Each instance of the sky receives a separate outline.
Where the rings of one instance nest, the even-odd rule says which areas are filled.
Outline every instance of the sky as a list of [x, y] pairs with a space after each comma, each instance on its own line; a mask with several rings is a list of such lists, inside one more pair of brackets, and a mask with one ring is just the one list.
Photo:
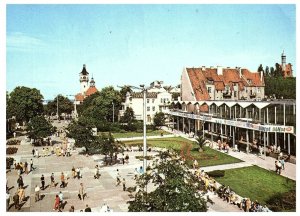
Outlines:
[[287, 63], [292, 63], [296, 77], [296, 5], [207, 5], [7, 5], [6, 10], [6, 90], [10, 92], [17, 86], [35, 87], [41, 91], [45, 99], [53, 99], [57, 94], [74, 95], [80, 92], [79, 74], [84, 63], [90, 75], [94, 77], [98, 89], [111, 85], [115, 87], [127, 84], [137, 86], [144, 84], [148, 85], [155, 80], [162, 80], [165, 84], [172, 85], [180, 84], [181, 73], [184, 67], [215, 66], [234, 67], [239, 66], [255, 72], [259, 65], [268, 66], [274, 66], [276, 62], [280, 63], [283, 49], [287, 57]]

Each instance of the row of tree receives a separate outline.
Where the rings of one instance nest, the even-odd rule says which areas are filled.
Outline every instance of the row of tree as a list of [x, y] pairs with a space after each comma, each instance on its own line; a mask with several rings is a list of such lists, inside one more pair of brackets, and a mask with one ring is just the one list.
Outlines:
[[284, 99], [296, 99], [296, 78], [294, 77], [288, 77], [284, 78], [283, 75], [282, 67], [277, 63], [276, 62], [275, 67], [275, 68], [266, 66], [264, 70], [262, 64], [260, 64], [257, 71], [259, 72], [263, 72], [264, 74], [265, 86], [265, 94], [266, 96], [275, 98], [279, 99], [283, 98]]

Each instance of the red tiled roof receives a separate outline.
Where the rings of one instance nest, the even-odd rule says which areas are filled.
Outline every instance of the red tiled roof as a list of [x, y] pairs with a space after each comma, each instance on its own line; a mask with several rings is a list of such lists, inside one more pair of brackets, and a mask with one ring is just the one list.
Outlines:
[[[215, 86], [216, 90], [221, 90], [221, 91], [225, 90], [225, 85], [229, 85], [231, 91], [233, 91], [233, 87], [234, 83], [237, 83], [239, 87], [239, 90], [244, 90], [244, 86], [264, 86], [264, 78], [261, 82], [260, 77], [260, 73], [257, 72], [253, 73], [246, 69], [241, 69], [241, 73], [242, 77], [240, 77], [240, 73], [237, 69], [227, 68], [222, 68], [222, 75], [217, 75], [217, 68], [204, 68], [206, 69], [198, 68], [186, 68], [186, 70], [190, 79], [191, 83], [193, 89], [195, 94], [196, 100], [206, 100], [211, 99], [209, 95], [206, 88], [206, 81], [213, 81]], [[250, 85], [247, 81], [252, 80], [252, 82]]]
[[90, 86], [92, 87], [89, 87], [85, 94], [86, 98], [87, 97], [97, 92], [98, 91], [96, 87], [94, 86]]
[[261, 80], [260, 73], [259, 72], [253, 73], [246, 69], [242, 69], [242, 74], [245, 78], [245, 79], [253, 81], [251, 82], [253, 83], [249, 85], [252, 86], [264, 86], [264, 77], [261, 82]]
[[209, 100], [210, 98], [210, 97], [206, 88], [206, 84], [205, 83], [207, 79], [206, 78], [203, 74], [200, 68], [186, 68], [187, 72], [191, 82], [191, 84], [195, 94], [196, 100]]
[[218, 90], [223, 91], [225, 88], [224, 82], [222, 81], [217, 81], [214, 83], [216, 90]]
[[78, 101], [82, 102], [84, 100], [84, 96], [80, 93], [79, 93], [75, 95], [75, 100]]

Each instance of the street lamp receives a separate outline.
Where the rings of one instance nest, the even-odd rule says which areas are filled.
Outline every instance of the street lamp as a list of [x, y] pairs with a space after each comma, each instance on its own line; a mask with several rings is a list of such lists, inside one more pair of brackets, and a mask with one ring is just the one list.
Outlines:
[[114, 122], [114, 102], [112, 102], [113, 110], [113, 124]]

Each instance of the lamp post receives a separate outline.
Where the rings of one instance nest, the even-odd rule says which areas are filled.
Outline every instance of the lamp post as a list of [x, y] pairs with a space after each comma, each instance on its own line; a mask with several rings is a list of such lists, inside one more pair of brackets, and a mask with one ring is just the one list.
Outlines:
[[114, 102], [112, 102], [113, 110], [113, 124], [114, 122]]
[[59, 120], [59, 116], [58, 107], [58, 99], [59, 95], [57, 95], [57, 120]]
[[144, 85], [140, 85], [141, 88], [143, 93], [143, 155], [144, 159], [143, 163], [144, 171], [146, 170], [147, 164], [146, 155], [147, 157], [147, 152], [146, 135], [146, 96], [147, 90], [146, 90]]

